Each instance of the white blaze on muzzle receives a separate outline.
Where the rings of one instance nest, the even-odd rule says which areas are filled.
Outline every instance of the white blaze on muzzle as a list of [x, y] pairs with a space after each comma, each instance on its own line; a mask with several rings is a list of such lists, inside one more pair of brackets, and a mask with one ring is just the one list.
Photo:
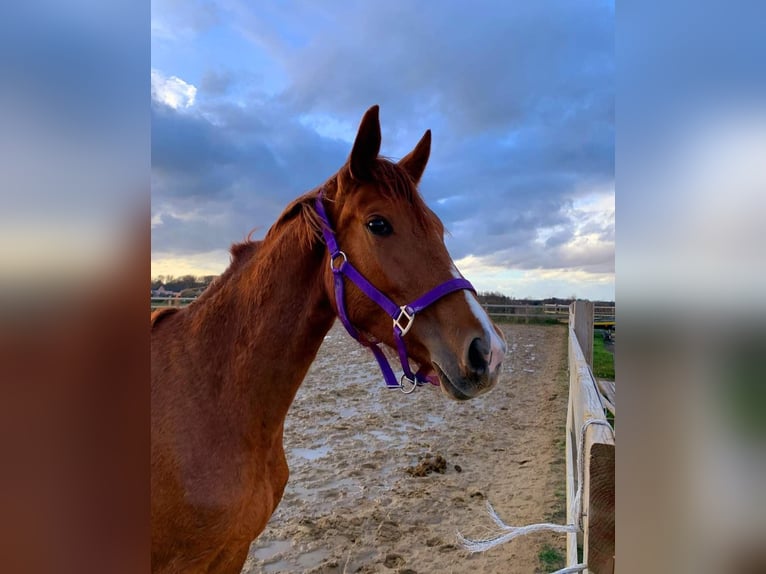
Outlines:
[[[480, 324], [484, 332], [483, 337], [490, 343], [489, 374], [493, 374], [502, 362], [507, 351], [507, 345], [503, 339], [499, 336], [492, 322], [484, 309], [481, 305], [473, 292], [466, 292], [465, 296], [469, 306], [473, 314]], [[458, 278], [462, 276], [453, 263], [452, 268], [452, 273], [454, 277]]]

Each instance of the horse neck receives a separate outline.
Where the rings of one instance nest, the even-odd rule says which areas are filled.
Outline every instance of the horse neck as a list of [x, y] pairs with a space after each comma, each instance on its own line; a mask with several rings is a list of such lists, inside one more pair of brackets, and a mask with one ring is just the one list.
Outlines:
[[206, 362], [201, 366], [208, 374], [200, 379], [210, 381], [207, 391], [215, 398], [229, 420], [252, 426], [252, 432], [281, 438], [282, 427], [286, 414], [303, 379], [335, 317], [325, 289], [322, 274], [324, 267], [323, 251], [306, 245], [295, 228], [301, 222], [295, 221], [287, 224], [269, 236], [235, 269], [221, 278], [222, 283], [205, 302], [199, 301], [190, 329], [207, 349], [198, 355]]

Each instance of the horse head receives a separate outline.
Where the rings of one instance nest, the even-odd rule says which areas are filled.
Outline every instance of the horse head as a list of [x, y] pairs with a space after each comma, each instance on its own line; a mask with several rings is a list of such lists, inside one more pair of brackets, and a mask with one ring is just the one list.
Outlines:
[[[322, 191], [326, 214], [344, 258], [380, 292], [397, 305], [404, 306], [443, 285], [461, 277], [444, 244], [444, 227], [434, 212], [428, 208], [417, 189], [430, 155], [431, 134], [428, 130], [411, 152], [396, 163], [380, 157], [381, 135], [378, 107], [374, 105], [363, 117], [348, 161], [325, 185]], [[507, 349], [503, 336], [484, 311], [471, 289], [459, 286], [417, 313], [401, 338], [406, 348], [406, 354], [419, 365], [421, 373], [437, 376], [443, 391], [454, 400], [467, 400], [488, 391], [498, 380], [501, 364]], [[345, 277], [343, 302], [348, 320], [364, 337], [382, 342], [395, 349], [397, 345], [391, 317], [365, 291]], [[327, 250], [324, 282], [330, 298], [339, 313], [336, 296], [338, 276], [333, 271], [335, 257]]]

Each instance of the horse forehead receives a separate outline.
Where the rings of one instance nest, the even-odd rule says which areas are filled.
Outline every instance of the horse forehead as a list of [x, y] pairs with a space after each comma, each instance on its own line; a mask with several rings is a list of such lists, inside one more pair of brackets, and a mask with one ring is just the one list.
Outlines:
[[395, 204], [410, 204], [417, 193], [415, 189], [409, 186], [399, 185], [395, 185], [381, 181], [372, 181], [360, 184], [351, 195], [361, 202], [382, 201], [389, 202]]
[[346, 201], [342, 210], [350, 215], [365, 216], [373, 213], [392, 216], [398, 215], [407, 216], [416, 216], [420, 208], [414, 202], [407, 198], [392, 194], [380, 193], [373, 189], [369, 189], [361, 190]]
[[416, 187], [412, 186], [405, 190], [400, 187], [388, 187], [385, 183], [377, 182], [365, 182], [357, 187], [345, 197], [341, 210], [341, 217], [345, 216], [358, 218], [373, 214], [407, 218], [411, 224], [410, 228], [423, 238], [423, 234], [443, 241], [444, 227], [440, 219], [419, 194]]

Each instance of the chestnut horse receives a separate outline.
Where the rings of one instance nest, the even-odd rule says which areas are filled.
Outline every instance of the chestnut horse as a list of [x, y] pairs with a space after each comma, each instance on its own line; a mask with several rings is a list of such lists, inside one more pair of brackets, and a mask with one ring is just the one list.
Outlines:
[[[292, 401], [338, 312], [336, 256], [330, 254], [322, 227], [328, 219], [346, 261], [382, 293], [400, 306], [460, 277], [444, 245], [442, 224], [416, 191], [430, 154], [430, 130], [398, 164], [378, 157], [381, 139], [377, 105], [365, 113], [347, 163], [321, 187], [291, 202], [261, 242], [247, 241], [232, 247], [232, 262], [222, 276], [188, 308], [162, 311], [152, 316], [151, 508], [152, 570], [156, 573], [240, 573], [252, 540], [263, 530], [281, 498], [289, 476], [282, 442], [284, 421]], [[453, 399], [466, 400], [488, 391], [496, 382], [507, 345], [467, 286], [456, 287], [419, 313], [402, 335], [408, 358], [439, 381], [442, 391]], [[395, 348], [391, 317], [350, 280], [341, 278], [346, 319], [362, 334]]]

